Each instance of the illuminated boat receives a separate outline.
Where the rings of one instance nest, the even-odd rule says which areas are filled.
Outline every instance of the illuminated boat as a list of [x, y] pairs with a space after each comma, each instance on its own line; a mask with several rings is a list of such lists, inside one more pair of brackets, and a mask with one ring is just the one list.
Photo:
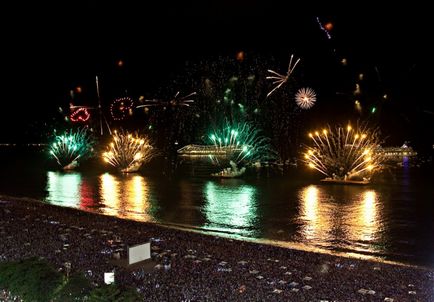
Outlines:
[[220, 171], [216, 173], [212, 173], [211, 176], [215, 177], [226, 178], [233, 178], [241, 176], [245, 173], [246, 169], [245, 167], [235, 171], [230, 168], [227, 168]]
[[233, 178], [238, 177], [244, 174], [246, 170], [245, 166], [240, 169], [238, 169], [237, 165], [232, 161], [230, 161], [230, 163], [231, 167], [226, 168], [216, 173], [211, 174], [211, 176], [215, 177], [228, 178]]

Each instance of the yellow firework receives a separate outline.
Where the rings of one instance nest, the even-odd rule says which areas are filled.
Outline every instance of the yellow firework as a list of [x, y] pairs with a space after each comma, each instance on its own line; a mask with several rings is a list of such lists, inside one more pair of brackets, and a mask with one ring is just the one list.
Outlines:
[[318, 171], [330, 178], [338, 180], [369, 180], [373, 173], [381, 168], [381, 164], [383, 160], [383, 155], [378, 150], [380, 143], [379, 130], [370, 128], [366, 124], [359, 125], [354, 128], [350, 125], [343, 127], [338, 126], [333, 129], [329, 126], [319, 131], [308, 133], [314, 145], [306, 147], [304, 155], [304, 161], [309, 167]]
[[149, 138], [145, 136], [141, 136], [122, 131], [120, 132], [115, 131], [113, 135], [113, 141], [106, 147], [106, 151], [102, 155], [104, 161], [119, 169], [122, 172], [137, 172], [143, 164], [148, 162], [155, 156], [156, 152], [152, 146]]

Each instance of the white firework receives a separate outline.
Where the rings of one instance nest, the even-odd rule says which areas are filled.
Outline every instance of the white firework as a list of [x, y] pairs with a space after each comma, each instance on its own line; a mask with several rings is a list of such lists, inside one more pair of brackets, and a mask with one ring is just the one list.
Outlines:
[[295, 98], [296, 103], [300, 108], [304, 109], [308, 109], [312, 107], [315, 104], [316, 100], [316, 94], [313, 89], [309, 88], [302, 88], [296, 93]]

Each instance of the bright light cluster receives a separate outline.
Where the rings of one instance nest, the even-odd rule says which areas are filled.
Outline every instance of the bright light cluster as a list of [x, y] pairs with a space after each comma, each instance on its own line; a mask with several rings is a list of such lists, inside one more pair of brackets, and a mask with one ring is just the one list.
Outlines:
[[106, 151], [102, 154], [103, 160], [108, 163], [117, 168], [122, 172], [137, 172], [143, 164], [148, 162], [155, 156], [156, 152], [152, 146], [149, 138], [145, 136], [140, 136], [137, 134], [131, 134], [127, 132], [119, 131], [121, 132], [114, 131], [112, 142], [106, 147]]
[[78, 160], [83, 159], [92, 155], [93, 151], [93, 147], [95, 143], [94, 139], [87, 127], [79, 129], [66, 131], [63, 135], [55, 136], [54, 141], [50, 146], [50, 150], [49, 153], [55, 158], [57, 162], [62, 168], [67, 169], [72, 169], [78, 166]]
[[312, 107], [315, 104], [316, 100], [316, 94], [313, 89], [309, 88], [302, 88], [296, 93], [295, 98], [296, 103], [300, 108], [304, 109], [308, 109]]
[[332, 130], [329, 125], [327, 129], [310, 133], [309, 136], [312, 139], [313, 147], [307, 147], [304, 156], [304, 160], [309, 167], [318, 171], [325, 175], [329, 178], [339, 180], [369, 180], [373, 173], [381, 168], [381, 164], [383, 160], [383, 156], [381, 152], [377, 152], [380, 144], [380, 140], [378, 130], [370, 128], [366, 125], [357, 126], [354, 130], [349, 124], [346, 128], [338, 127]]

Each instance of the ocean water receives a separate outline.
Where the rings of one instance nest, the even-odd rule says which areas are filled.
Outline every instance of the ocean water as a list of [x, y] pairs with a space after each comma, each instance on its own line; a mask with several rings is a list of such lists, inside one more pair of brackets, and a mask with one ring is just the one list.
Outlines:
[[75, 172], [60, 172], [42, 150], [34, 149], [3, 148], [0, 152], [0, 195], [38, 199], [42, 202], [135, 220], [178, 226], [216, 235], [247, 240], [270, 241], [278, 244], [345, 254], [358, 257], [389, 260], [434, 267], [434, 170], [432, 166], [413, 167], [407, 160], [400, 166], [396, 165], [376, 176], [373, 183], [365, 186], [324, 184], [320, 182], [321, 176], [300, 167], [290, 167], [286, 169], [266, 168], [251, 170], [241, 179], [219, 179], [210, 177], [213, 167], [203, 163], [179, 161], [175, 167], [162, 158], [142, 168], [140, 173], [120, 174], [99, 163], [84, 165]]

